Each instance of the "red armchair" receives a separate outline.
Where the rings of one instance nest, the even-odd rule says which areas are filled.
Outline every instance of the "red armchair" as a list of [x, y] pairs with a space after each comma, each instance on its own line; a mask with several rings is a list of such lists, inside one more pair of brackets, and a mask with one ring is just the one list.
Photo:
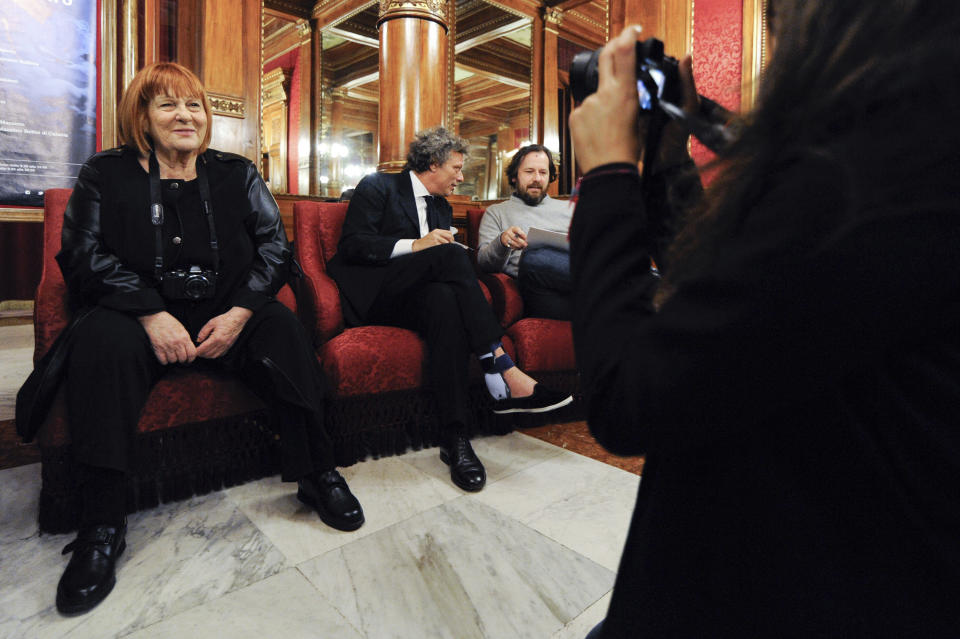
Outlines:
[[[154, 506], [160, 502], [185, 498], [274, 473], [279, 467], [265, 405], [236, 378], [205, 371], [174, 368], [162, 378], [152, 390], [137, 426], [135, 473], [128, 488], [128, 509], [132, 511]], [[77, 493], [70, 453], [70, 438], [64, 391], [62, 386], [37, 437], [41, 453], [42, 479], [39, 513], [40, 530], [53, 533], [66, 532], [76, 527], [78, 513]], [[43, 356], [69, 321], [66, 287], [55, 257], [60, 248], [63, 217], [71, 189], [50, 189], [45, 194], [43, 257], [42, 272], [35, 299], [35, 363]], [[296, 312], [296, 304], [292, 290], [286, 285], [277, 296], [279, 300]]]
[[[567, 321], [524, 316], [523, 302], [515, 279], [503, 273], [481, 273], [481, 280], [489, 289], [494, 309], [515, 351], [514, 359], [518, 366], [539, 380], [555, 388], [573, 393], [576, 401], [566, 409], [551, 414], [550, 421], [564, 421], [582, 418], [582, 408], [578, 393], [578, 378], [575, 361], [571, 323]], [[485, 210], [478, 208], [467, 209], [467, 245], [476, 250], [479, 244], [479, 225]]]
[[[368, 326], [345, 328], [337, 285], [326, 272], [326, 263], [336, 252], [348, 204], [302, 201], [293, 205], [297, 258], [306, 275], [301, 292], [301, 317], [312, 331], [317, 355], [322, 365], [328, 387], [325, 415], [329, 434], [333, 437], [338, 465], [349, 465], [370, 456], [401, 454], [408, 449], [435, 445], [439, 426], [431, 388], [424, 372], [425, 344], [414, 331], [386, 326]], [[513, 420], [493, 417], [489, 396], [476, 365], [469, 394], [471, 423], [467, 425], [471, 432], [507, 432], [513, 428]], [[506, 338], [503, 345], [508, 352], [514, 352], [512, 343]]]

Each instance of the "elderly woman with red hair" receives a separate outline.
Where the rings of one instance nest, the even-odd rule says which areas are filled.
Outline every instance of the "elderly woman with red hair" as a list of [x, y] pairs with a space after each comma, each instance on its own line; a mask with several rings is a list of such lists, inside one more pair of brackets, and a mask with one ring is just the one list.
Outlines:
[[324, 523], [341, 530], [354, 530], [364, 522], [361, 506], [335, 468], [332, 446], [322, 421], [322, 378], [307, 337], [296, 317], [274, 297], [290, 274], [292, 258], [277, 206], [253, 164], [243, 157], [210, 149], [210, 107], [203, 85], [191, 71], [174, 63], [159, 63], [139, 71], [121, 100], [119, 133], [123, 146], [96, 154], [83, 165], [65, 215], [59, 263], [69, 290], [74, 323], [69, 341], [58, 346], [68, 350], [65, 377], [73, 452], [80, 474], [81, 518], [77, 539], [67, 547], [74, 552], [57, 588], [57, 608], [66, 615], [86, 612], [103, 600], [114, 586], [116, 560], [125, 548], [126, 476], [132, 462], [130, 451], [138, 417], [153, 384], [172, 366], [206, 366], [242, 376], [273, 409], [281, 440], [282, 479], [299, 482], [298, 497], [317, 510]]

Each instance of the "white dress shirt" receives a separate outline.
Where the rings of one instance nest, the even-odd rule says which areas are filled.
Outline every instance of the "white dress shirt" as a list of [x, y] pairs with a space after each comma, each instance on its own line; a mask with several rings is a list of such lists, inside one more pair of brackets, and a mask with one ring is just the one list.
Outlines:
[[[420, 238], [429, 233], [429, 227], [427, 217], [427, 203], [425, 197], [431, 195], [427, 188], [425, 187], [413, 171], [409, 173], [413, 189], [419, 222], [420, 230]], [[413, 239], [400, 239], [395, 244], [390, 257], [393, 258], [412, 253]]]

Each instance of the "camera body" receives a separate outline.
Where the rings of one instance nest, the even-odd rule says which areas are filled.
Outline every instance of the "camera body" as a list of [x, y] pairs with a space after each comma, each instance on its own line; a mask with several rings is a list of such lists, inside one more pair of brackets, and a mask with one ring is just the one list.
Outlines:
[[[655, 38], [650, 38], [636, 43], [636, 70], [638, 101], [641, 110], [648, 111], [652, 109], [656, 101], [662, 100], [674, 104], [680, 104], [682, 98], [677, 59], [665, 55], [662, 41]], [[579, 103], [598, 89], [598, 60], [601, 49], [593, 51], [580, 53], [575, 56], [570, 67], [570, 85], [574, 100]], [[655, 92], [656, 100], [652, 97]]]
[[161, 294], [165, 299], [172, 300], [186, 299], [194, 301], [211, 298], [215, 295], [217, 274], [214, 270], [203, 268], [197, 265], [192, 265], [186, 270], [179, 270], [169, 271], [163, 274], [161, 282]]

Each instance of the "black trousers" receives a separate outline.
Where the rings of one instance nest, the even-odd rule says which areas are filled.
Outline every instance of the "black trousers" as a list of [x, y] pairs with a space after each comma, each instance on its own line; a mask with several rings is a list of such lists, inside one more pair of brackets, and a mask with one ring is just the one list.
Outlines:
[[[129, 472], [133, 461], [132, 449], [138, 419], [151, 389], [170, 367], [161, 365], [154, 354], [147, 335], [135, 317], [99, 306], [76, 330], [67, 363], [66, 394], [74, 458], [80, 464]], [[217, 360], [196, 359], [191, 366], [213, 368], [239, 375], [275, 412], [280, 431], [282, 474], [284, 480], [293, 481], [313, 472], [331, 469], [335, 466], [331, 441], [322, 424], [322, 374], [302, 325], [289, 309], [274, 300], [254, 313], [229, 351]]]
[[467, 387], [470, 355], [490, 352], [491, 345], [500, 341], [503, 332], [483, 294], [466, 250], [455, 244], [445, 244], [393, 259], [384, 269], [388, 269], [379, 293], [368, 313], [367, 323], [392, 325], [416, 331], [427, 344], [427, 366], [429, 378], [435, 390], [441, 422], [452, 434], [457, 434], [466, 425]]

